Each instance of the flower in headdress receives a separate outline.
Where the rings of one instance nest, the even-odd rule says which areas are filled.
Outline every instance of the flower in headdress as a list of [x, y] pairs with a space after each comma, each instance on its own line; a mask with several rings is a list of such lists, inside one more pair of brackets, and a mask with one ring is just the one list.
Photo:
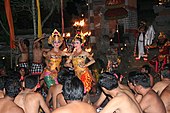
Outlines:
[[48, 39], [48, 43], [51, 44], [55, 41], [53, 40], [58, 40], [63, 41], [64, 40], [60, 33], [55, 29], [52, 34]]

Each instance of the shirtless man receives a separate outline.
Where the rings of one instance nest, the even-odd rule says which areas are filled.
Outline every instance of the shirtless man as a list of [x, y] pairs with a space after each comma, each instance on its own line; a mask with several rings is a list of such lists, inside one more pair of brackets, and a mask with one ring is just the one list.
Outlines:
[[133, 94], [128, 91], [123, 90], [119, 87], [118, 82], [115, 76], [105, 73], [104, 73], [100, 75], [102, 76], [100, 77], [99, 78], [99, 85], [100, 85], [102, 89], [105, 93], [106, 94], [112, 97], [112, 98], [106, 105], [100, 113], [114, 113], [112, 112], [116, 113], [118, 112], [119, 113], [142, 113], [142, 111], [139, 105], [133, 96]]
[[137, 73], [136, 76], [134, 84], [136, 92], [142, 95], [143, 96], [141, 100], [139, 100], [139, 103], [144, 113], [166, 113], [165, 107], [161, 99], [152, 88], [151, 89], [149, 77], [147, 73]]
[[53, 113], [96, 113], [96, 111], [91, 105], [87, 103], [82, 101], [83, 100], [84, 90], [84, 86], [81, 80], [75, 76], [75, 77], [66, 80], [63, 86], [63, 92], [64, 98], [67, 103], [68, 104], [64, 106], [57, 109], [52, 112]]
[[[163, 91], [160, 96], [164, 104], [166, 109], [166, 113], [170, 113], [170, 98], [169, 100], [170, 94], [170, 85], [168, 85]], [[170, 72], [169, 73], [170, 75]]]
[[29, 44], [30, 44], [28, 39], [23, 39], [25, 40], [19, 40], [19, 46], [18, 44], [19, 48], [20, 52], [21, 52], [21, 56], [19, 58], [19, 67], [23, 67], [28, 68], [29, 52]]
[[0, 113], [24, 113], [23, 109], [17, 106], [13, 101], [16, 95], [19, 93], [20, 89], [20, 84], [18, 79], [14, 78], [7, 78], [5, 84], [5, 92], [6, 90], [5, 96], [4, 98], [0, 98]]
[[[118, 85], [120, 89], [124, 90], [125, 92], [129, 92], [129, 93], [132, 97], [133, 95], [128, 87], [128, 86], [121, 84], [123, 77], [120, 73], [117, 72], [116, 74], [115, 72], [113, 73], [106, 72], [103, 74], [107, 74], [111, 76], [115, 76], [118, 81]], [[95, 108], [101, 107], [99, 106], [104, 102], [107, 97], [107, 95], [103, 92], [101, 92], [101, 94], [99, 98], [93, 105]], [[134, 96], [133, 98], [135, 99]], [[111, 99], [110, 97], [109, 99]]]
[[151, 67], [148, 65], [143, 65], [141, 69], [142, 74], [143, 73], [147, 73], [149, 76], [150, 78], [151, 88], [154, 84], [154, 79], [152, 75], [150, 74], [151, 70]]
[[[49, 104], [52, 97], [52, 100], [53, 110], [57, 108], [58, 106], [59, 108], [58, 104], [58, 100], [59, 101], [57, 97], [59, 96], [57, 95], [62, 93], [62, 89], [63, 85], [67, 78], [70, 78], [71, 75], [69, 74], [69, 70], [64, 69], [62, 70], [58, 73], [58, 75], [57, 79], [59, 84], [53, 85], [49, 88], [47, 97], [46, 98], [46, 103], [50, 108]], [[59, 98], [62, 99], [64, 101], [64, 105], [66, 105], [66, 103], [63, 97]]]
[[170, 71], [170, 64], [166, 64], [165, 63], [164, 68], [161, 72], [161, 81], [157, 82], [153, 87], [152, 89], [157, 93], [159, 94], [157, 95], [161, 95], [162, 91], [170, 84], [170, 76], [168, 76], [168, 71]]
[[5, 80], [4, 76], [0, 76], [0, 98], [4, 98], [4, 90]]
[[41, 107], [45, 113], [50, 113], [50, 111], [45, 102], [41, 94], [37, 92], [35, 92], [37, 88], [38, 78], [37, 76], [27, 76], [25, 79], [25, 90], [21, 91], [17, 96], [14, 101], [17, 105], [21, 107], [25, 112], [26, 113], [39, 113], [39, 108]]
[[33, 75], [41, 74], [43, 70], [43, 66], [42, 61], [44, 51], [45, 52], [47, 52], [51, 49], [46, 49], [42, 48], [42, 44], [41, 40], [45, 38], [45, 34], [43, 34], [42, 38], [37, 38], [34, 40], [33, 47], [33, 59], [31, 69], [32, 76]]

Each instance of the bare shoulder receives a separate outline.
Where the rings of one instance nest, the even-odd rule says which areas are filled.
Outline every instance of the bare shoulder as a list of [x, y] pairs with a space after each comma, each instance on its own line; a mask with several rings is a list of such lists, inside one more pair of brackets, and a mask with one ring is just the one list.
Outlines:
[[71, 110], [66, 108], [67, 107], [60, 107], [56, 109], [51, 113], [71, 113]]
[[19, 107], [17, 105], [10, 107], [10, 109], [11, 113], [24, 113], [23, 109]]

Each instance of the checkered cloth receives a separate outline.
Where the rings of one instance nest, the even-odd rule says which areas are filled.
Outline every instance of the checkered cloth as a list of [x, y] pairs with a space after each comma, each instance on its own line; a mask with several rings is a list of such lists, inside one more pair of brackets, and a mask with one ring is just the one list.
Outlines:
[[43, 70], [43, 64], [39, 63], [32, 63], [31, 70], [30, 70], [32, 74], [41, 74]]
[[19, 64], [19, 68], [20, 67], [28, 68], [28, 63], [24, 62], [20, 62]]

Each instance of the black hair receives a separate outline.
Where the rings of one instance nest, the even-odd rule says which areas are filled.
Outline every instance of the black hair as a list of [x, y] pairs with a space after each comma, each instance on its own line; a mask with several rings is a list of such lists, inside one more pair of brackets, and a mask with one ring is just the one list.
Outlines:
[[170, 70], [170, 63], [168, 63], [164, 65], [163, 68], [164, 69]]
[[25, 77], [25, 88], [32, 89], [37, 85], [38, 81], [38, 76], [34, 75], [29, 76]]
[[99, 81], [98, 82], [100, 86], [106, 88], [107, 90], [111, 90], [117, 88], [118, 86], [118, 79], [112, 74], [108, 72], [106, 72], [102, 73], [99, 77]]
[[5, 76], [0, 76], [0, 90], [4, 90], [3, 89], [5, 85]]
[[24, 39], [23, 42], [28, 48], [30, 44], [30, 43], [28, 39]]
[[76, 40], [80, 41], [81, 44], [83, 41], [81, 37], [81, 35], [77, 35], [79, 36], [75, 37], [74, 42]]
[[58, 83], [63, 85], [66, 80], [67, 79], [75, 75], [74, 71], [70, 70], [68, 69], [70, 68], [65, 68], [67, 67], [63, 68], [58, 72], [58, 78], [57, 76]]
[[148, 71], [149, 74], [151, 71], [151, 67], [150, 66], [146, 64], [147, 65], [144, 65], [141, 67]]
[[8, 77], [7, 78], [5, 83], [5, 87], [6, 95], [12, 98], [15, 98], [18, 94], [20, 91], [21, 86], [18, 78], [16, 77], [10, 77], [12, 76]]
[[140, 85], [144, 87], [144, 88], [148, 88], [151, 87], [150, 83], [150, 79], [148, 74], [146, 73], [136, 73], [135, 79], [134, 83], [137, 85]]
[[110, 72], [112, 74], [116, 77], [119, 82], [120, 80], [120, 79], [124, 77], [122, 75], [118, 70], [114, 70]]
[[136, 74], [137, 73], [139, 72], [136, 71], [131, 71], [130, 73], [129, 71], [128, 78], [128, 82], [133, 84], [135, 80]]
[[64, 98], [66, 101], [69, 100], [82, 100], [84, 95], [84, 86], [82, 81], [76, 76], [75, 76], [71, 78], [66, 80], [63, 86], [63, 94]]
[[170, 80], [170, 64], [168, 64], [170, 63], [166, 64], [162, 67], [164, 67], [162, 71], [161, 72], [161, 76], [162, 74], [163, 78], [169, 78]]

